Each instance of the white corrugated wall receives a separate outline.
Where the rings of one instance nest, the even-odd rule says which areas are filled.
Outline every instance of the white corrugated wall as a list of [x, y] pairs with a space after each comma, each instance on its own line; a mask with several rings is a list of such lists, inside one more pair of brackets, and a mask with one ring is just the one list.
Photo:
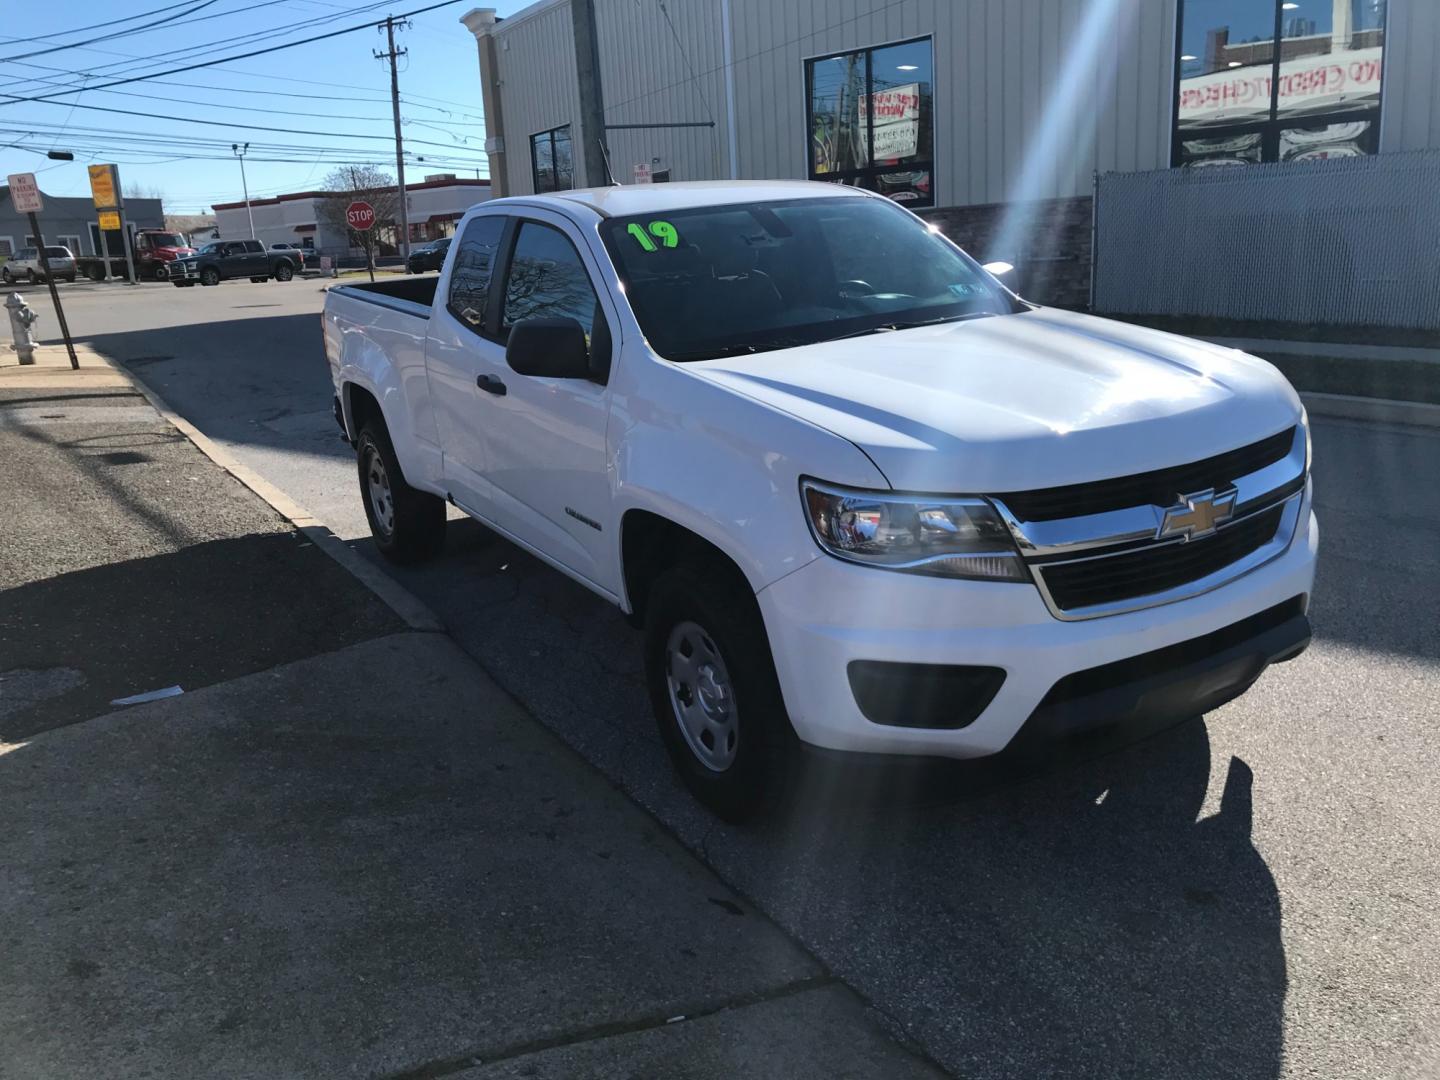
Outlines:
[[[1173, 92], [1176, 0], [730, 0], [738, 175], [747, 178], [793, 178], [806, 176], [804, 58], [927, 35], [933, 38], [935, 72], [936, 205], [964, 205], [1089, 194], [1094, 171], [1139, 171], [1169, 166]], [[716, 121], [716, 127], [609, 133], [616, 175], [628, 182], [634, 164], [659, 158], [676, 180], [728, 177], [728, 106], [722, 35], [722, 0], [662, 0], [621, 0], [596, 0], [607, 123]], [[496, 32], [512, 192], [532, 191], [529, 135], [567, 122], [580, 140], [570, 15], [566, 0], [553, 0], [502, 22]], [[1440, 146], [1440, 0], [1390, 0], [1382, 138], [1384, 151]]]

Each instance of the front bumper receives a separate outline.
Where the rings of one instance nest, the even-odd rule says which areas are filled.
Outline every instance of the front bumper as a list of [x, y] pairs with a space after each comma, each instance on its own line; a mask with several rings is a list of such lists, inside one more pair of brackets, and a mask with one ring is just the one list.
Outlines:
[[171, 281], [180, 280], [198, 281], [200, 276], [198, 266], [182, 265], [172, 261], [167, 266], [166, 279]]
[[[1318, 533], [1307, 493], [1290, 547], [1272, 561], [1213, 591], [1162, 606], [1078, 622], [1056, 620], [1033, 585], [944, 580], [866, 568], [824, 556], [757, 593], [788, 711], [800, 739], [812, 745], [837, 750], [969, 758], [999, 752], [1023, 729], [1067, 731], [1137, 716], [1195, 716], [1243, 692], [1269, 664], [1297, 654], [1308, 641], [1308, 623], [1286, 618], [1284, 630], [1259, 626], [1253, 635], [1239, 629], [1237, 641], [1214, 637], [1215, 649], [1193, 648], [1162, 661], [1158, 651], [1203, 639], [1310, 594], [1313, 585]], [[847, 674], [852, 660], [1000, 668], [1006, 677], [991, 701], [971, 722], [949, 729], [872, 723], [858, 706]], [[1133, 659], [1133, 667], [1084, 679], [1079, 674]]]

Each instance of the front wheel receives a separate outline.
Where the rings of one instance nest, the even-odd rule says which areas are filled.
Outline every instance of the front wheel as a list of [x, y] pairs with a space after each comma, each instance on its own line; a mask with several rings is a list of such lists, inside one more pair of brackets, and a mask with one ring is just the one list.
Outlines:
[[6, 268], [0, 269], [0, 280], [3, 280], [3, 283], [8, 286], [14, 284], [14, 278], [7, 266]]
[[287, 263], [281, 263], [275, 267], [273, 276], [277, 282], [289, 282], [294, 276], [292, 267]]
[[405, 481], [384, 424], [371, 420], [363, 427], [357, 442], [358, 472], [362, 499], [376, 548], [389, 560], [400, 564], [425, 561], [437, 555], [443, 548], [446, 523], [446, 503], [437, 496], [413, 488]]
[[738, 822], [777, 807], [791, 784], [796, 759], [796, 737], [784, 706], [759, 608], [747, 583], [735, 568], [678, 566], [661, 574], [650, 589], [646, 615], [644, 651], [647, 683], [660, 735], [678, 772], [696, 798], [725, 820]]
[[38, 283], [39, 279], [34, 269], [27, 269], [27, 280], [29, 284], [34, 285]]
[[200, 272], [200, 281], [203, 286], [209, 287], [219, 285], [221, 278], [219, 271], [212, 267], [207, 267]]

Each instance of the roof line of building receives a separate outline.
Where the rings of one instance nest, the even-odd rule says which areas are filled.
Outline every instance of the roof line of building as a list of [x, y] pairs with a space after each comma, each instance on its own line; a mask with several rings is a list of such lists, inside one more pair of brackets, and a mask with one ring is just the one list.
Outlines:
[[[316, 198], [346, 197], [354, 193], [316, 190], [284, 194], [260, 199], [250, 199], [248, 205], [252, 207], [278, 204], [282, 202]], [[406, 185], [407, 192], [445, 187], [490, 187], [490, 179], [455, 178], [411, 184]], [[244, 201], [212, 204], [211, 209], [216, 211], [243, 208], [248, 204]], [[379, 192], [398, 192], [398, 185], [375, 190]]]

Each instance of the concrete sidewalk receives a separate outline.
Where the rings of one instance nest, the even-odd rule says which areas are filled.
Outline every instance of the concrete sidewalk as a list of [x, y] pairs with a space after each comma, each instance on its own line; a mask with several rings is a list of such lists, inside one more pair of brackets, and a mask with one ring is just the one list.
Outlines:
[[[942, 1074], [884, 1033], [876, 1013], [497, 687], [446, 635], [416, 632], [242, 484], [211, 461], [112, 371], [71, 372], [0, 370], [0, 486], [9, 509], [0, 532], [0, 1077], [201, 1077], [205, 1078], [518, 1076], [811, 1077], [936, 1077]], [[183, 694], [117, 710], [113, 699], [176, 685]]]

